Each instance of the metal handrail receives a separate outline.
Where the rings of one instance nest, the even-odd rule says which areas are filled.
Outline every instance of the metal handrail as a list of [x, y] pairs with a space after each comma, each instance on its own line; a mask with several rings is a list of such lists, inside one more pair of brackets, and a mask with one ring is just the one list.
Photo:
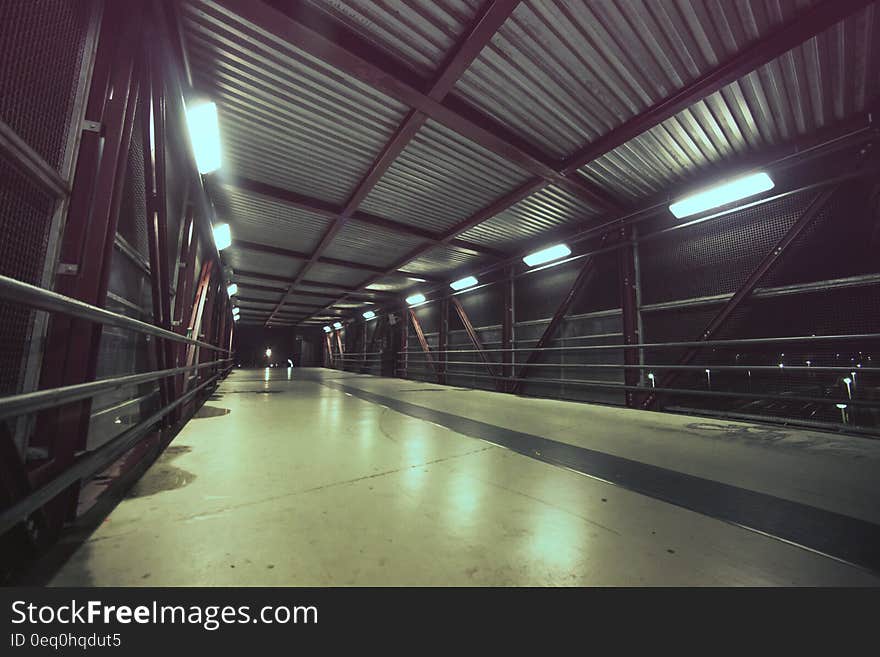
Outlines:
[[231, 363], [233, 359], [222, 359], [197, 365], [174, 368], [99, 380], [91, 382], [19, 394], [0, 398], [0, 419], [28, 413], [91, 397], [100, 392], [117, 389], [141, 383], [152, 381], [187, 372], [221, 365], [225, 363]]
[[148, 334], [174, 341], [202, 347], [223, 353], [232, 353], [228, 350], [212, 344], [184, 336], [148, 323], [95, 306], [40, 287], [29, 284], [7, 276], [0, 275], [0, 298], [20, 303], [39, 310], [61, 313], [73, 317]]
[[[698, 341], [687, 341], [652, 343], [643, 343], [600, 345], [566, 346], [541, 348], [540, 351], [556, 351], [563, 350], [572, 351], [612, 349], [653, 348], [680, 347], [702, 347], [777, 344], [784, 344], [806, 342], [827, 342], [857, 340], [880, 340], [880, 333], [831, 335], [794, 336], [759, 338], [725, 339]], [[517, 347], [515, 348], [501, 348], [483, 349], [482, 352], [501, 352], [534, 351], [532, 347]], [[480, 353], [475, 349], [451, 350], [437, 350], [432, 348], [431, 353]], [[419, 354], [420, 350], [402, 350], [397, 354]]]
[[69, 467], [52, 480], [0, 512], [0, 536], [49, 502], [69, 487], [83, 479], [96, 475], [108, 467], [133, 447], [152, 429], [153, 425], [177, 407], [188, 402], [204, 389], [220, 379], [220, 372], [189, 392], [154, 413], [141, 422], [96, 449], [82, 455]]
[[[667, 388], [639, 386], [608, 382], [573, 379], [562, 379], [511, 377], [496, 377], [472, 373], [446, 372], [447, 376], [458, 376], [493, 380], [522, 381], [529, 383], [545, 383], [570, 385], [647, 393], [664, 393], [682, 395], [711, 396], [761, 400], [790, 401], [809, 403], [840, 404], [869, 407], [880, 407], [880, 399], [874, 400], [825, 398], [790, 395], [771, 395], [734, 391], [723, 391], [677, 388]], [[415, 369], [428, 372], [434, 372], [429, 368], [413, 367], [408, 369]], [[398, 371], [404, 371], [402, 367]]]
[[[713, 371], [743, 371], [810, 372], [880, 372], [880, 367], [828, 366], [785, 365], [781, 367], [777, 365], [695, 365], [631, 364], [595, 363], [519, 363], [516, 367], [569, 368], [593, 368], [616, 369], [659, 370], [684, 370], [703, 371], [708, 368]], [[482, 360], [472, 361], [440, 361], [444, 364], [451, 365], [485, 366]], [[506, 365], [500, 361], [491, 361], [493, 365]]]

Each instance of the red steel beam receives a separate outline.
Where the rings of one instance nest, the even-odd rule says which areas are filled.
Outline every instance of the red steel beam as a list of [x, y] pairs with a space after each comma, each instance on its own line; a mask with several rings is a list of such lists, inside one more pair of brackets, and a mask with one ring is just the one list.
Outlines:
[[477, 351], [489, 374], [495, 381], [497, 389], [501, 390], [503, 385], [503, 381], [499, 379], [498, 375], [494, 367], [494, 363], [489, 359], [480, 339], [469, 318], [465, 310], [457, 297], [453, 296], [450, 300], [464, 327], [470, 339], [472, 344]]
[[[440, 372], [432, 356], [425, 336], [419, 321], [412, 308], [407, 308], [409, 318], [415, 331], [426, 360], [434, 371], [436, 376], [440, 377]], [[404, 344], [404, 350], [408, 349], [408, 345]]]
[[[147, 56], [140, 83], [143, 89], [144, 106], [152, 111], [141, 111], [140, 126], [142, 143], [144, 174], [145, 205], [147, 216], [147, 232], [153, 323], [163, 328], [170, 329], [170, 310], [167, 280], [167, 259], [161, 260], [167, 247], [167, 237], [164, 232], [160, 240], [159, 225], [165, 221], [164, 179], [161, 186], [162, 195], [160, 195], [158, 156], [157, 145], [154, 136], [159, 137], [155, 113], [154, 95], [157, 91], [153, 83], [153, 70]], [[169, 369], [173, 360], [171, 343], [163, 339], [155, 339], [153, 345], [158, 369]], [[173, 394], [170, 377], [159, 380], [160, 406], [164, 406], [172, 401]], [[164, 424], [168, 424], [169, 416], [162, 419]]]
[[[123, 12], [114, 6], [105, 8], [85, 117], [100, 122], [104, 128], [102, 135], [90, 132], [83, 135], [61, 245], [60, 261], [77, 265], [76, 276], [57, 275], [55, 291], [100, 307], [105, 306], [113, 245], [118, 223], [130, 143], [135, 121], [135, 109], [139, 99], [138, 62], [139, 37], [136, 25], [143, 9], [141, 3], [134, 3]], [[52, 318], [46, 338], [40, 388], [52, 388], [95, 380], [102, 325], [57, 315]], [[91, 400], [83, 400], [45, 411], [39, 415], [32, 446], [47, 448], [51, 460], [29, 474], [35, 487], [65, 469], [85, 445], [91, 413]], [[74, 512], [79, 488], [74, 486], [44, 507], [50, 532], [57, 531], [66, 517]]]
[[[797, 220], [766, 255], [743, 284], [716, 314], [696, 340], [701, 342], [712, 339], [724, 325], [729, 318], [752, 293], [760, 281], [799, 236], [817, 217], [840, 186], [838, 183], [817, 194]], [[669, 389], [681, 370], [670, 370], [662, 377], [658, 387]], [[676, 364], [687, 365], [691, 363], [700, 351], [701, 347], [690, 347]], [[651, 392], [640, 405], [644, 409], [650, 408], [656, 400], [658, 394]]]
[[[322, 254], [376, 184], [429, 117], [417, 109], [412, 109], [379, 154], [351, 194], [335, 220], [324, 234], [309, 260], [299, 273], [290, 289], [294, 289]], [[507, 20], [520, 0], [494, 0], [489, 2], [445, 63], [426, 94], [426, 98], [432, 101], [440, 101], [451, 91], [459, 77], [479, 54], [499, 28]], [[440, 241], [432, 238], [434, 244]]]

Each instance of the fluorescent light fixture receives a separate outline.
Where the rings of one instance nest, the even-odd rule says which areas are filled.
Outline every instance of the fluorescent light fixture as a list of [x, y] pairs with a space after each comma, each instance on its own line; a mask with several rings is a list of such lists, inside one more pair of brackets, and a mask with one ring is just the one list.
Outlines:
[[338, 330], [343, 328], [341, 327], [343, 327], [342, 323], [337, 321], [333, 324], [333, 328]]
[[528, 255], [523, 258], [525, 264], [531, 267], [562, 258], [571, 254], [570, 248], [564, 244], [559, 244], [546, 248]]
[[330, 326], [324, 326], [323, 329], [325, 333], [330, 333], [332, 330]]
[[767, 173], [759, 172], [737, 178], [686, 197], [670, 205], [669, 210], [677, 218], [682, 218], [753, 196], [774, 188], [774, 183]]
[[266, 358], [271, 357], [272, 353], [272, 352], [271, 348], [267, 348], [265, 352]]
[[232, 240], [230, 227], [227, 223], [224, 223], [213, 226], [213, 237], [218, 251], [221, 251], [231, 245]]
[[450, 286], [453, 290], [457, 291], [465, 289], [473, 286], [477, 284], [478, 280], [473, 276], [467, 276], [467, 277], [457, 280], [451, 283]]
[[426, 301], [426, 297], [422, 293], [418, 293], [408, 297], [406, 299], [407, 304], [411, 305], [415, 305], [420, 304]]
[[240, 309], [236, 308], [235, 308], [232, 313], [234, 317], [236, 317], [240, 315]]
[[372, 310], [368, 310], [363, 313], [363, 317], [368, 320], [372, 319], [376, 317], [376, 313]]
[[236, 283], [230, 283], [232, 284], [228, 285], [227, 290], [228, 296], [232, 297], [232, 296], [236, 294], [238, 290], [238, 287]]
[[187, 123], [191, 142], [199, 173], [206, 174], [216, 170], [221, 167], [221, 155], [219, 127], [216, 104], [212, 102], [198, 103], [187, 109]]
[[238, 314], [234, 315], [233, 316], [234, 322], [238, 322], [240, 319], [240, 315], [236, 315]]

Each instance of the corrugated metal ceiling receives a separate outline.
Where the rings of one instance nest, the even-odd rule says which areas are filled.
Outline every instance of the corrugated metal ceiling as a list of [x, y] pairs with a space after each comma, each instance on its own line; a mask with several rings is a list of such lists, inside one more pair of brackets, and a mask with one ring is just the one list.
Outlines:
[[867, 109], [867, 102], [880, 96], [880, 56], [876, 38], [880, 30], [880, 12], [875, 4], [840, 23], [636, 138], [606, 154], [579, 172], [621, 196], [637, 201], [727, 162], [733, 158], [792, 140], [848, 118]]
[[214, 188], [212, 196], [217, 213], [218, 219], [229, 222], [237, 239], [270, 245], [302, 252], [311, 252], [317, 245], [321, 237], [328, 227], [330, 221], [327, 217], [233, 187], [225, 186], [219, 189]]
[[441, 232], [469, 216], [526, 179], [526, 173], [505, 162], [499, 157], [472, 143], [438, 123], [429, 120], [396, 160], [363, 203], [363, 209], [405, 223], [437, 232]]
[[428, 76], [436, 71], [461, 36], [473, 21], [481, 4], [479, 0], [460, 0], [418, 3], [390, 0], [378, 2], [374, 0], [308, 0], [312, 5], [348, 26], [419, 73]]
[[584, 3], [573, 0], [530, 0], [522, 2], [456, 86], [457, 91], [479, 108], [524, 135], [547, 152], [561, 158], [660, 101], [794, 15], [796, 8], [810, 3], [773, 0], [757, 2], [708, 2], [704, 0], [652, 0], [648, 3], [623, 0]]
[[[497, 126], [549, 165], [573, 153], [717, 67], [814, 5], [819, 0], [653, 0], [642, 2], [623, 0], [523, 0], [458, 79], [447, 107], [459, 107], [481, 126]], [[344, 73], [238, 17], [214, 0], [187, 0], [179, 15], [195, 88], [218, 102], [225, 158], [222, 176], [241, 176], [304, 195], [336, 209], [344, 207], [410, 109], [370, 87], [365, 80]], [[880, 96], [879, 9], [875, 4], [581, 168], [578, 174], [632, 207], [739, 158], [792, 140], [862, 112]], [[498, 201], [534, 176], [430, 118], [394, 159], [356, 209], [440, 235]], [[424, 79], [425, 91], [486, 4], [478, 0], [445, 0], [438, 2], [304, 0], [287, 5], [308, 8], [366, 40]], [[461, 235], [464, 240], [512, 254], [552, 230], [603, 218], [606, 214], [555, 185], [547, 185], [510, 207], [500, 206]], [[334, 212], [312, 212], [255, 194], [226, 188], [215, 199], [219, 217], [229, 219], [237, 239], [311, 253], [335, 219]], [[404, 270], [442, 277], [483, 260], [460, 250], [349, 219], [320, 255], [383, 269], [422, 249]], [[352, 288], [377, 279], [368, 289], [400, 292], [414, 283], [401, 275], [378, 276], [368, 271], [317, 262], [305, 279]], [[235, 269], [258, 271], [292, 280], [303, 261], [233, 248], [223, 255]], [[317, 289], [300, 282], [297, 287], [327, 292], [327, 305], [346, 290]], [[286, 290], [287, 282], [267, 283]]]

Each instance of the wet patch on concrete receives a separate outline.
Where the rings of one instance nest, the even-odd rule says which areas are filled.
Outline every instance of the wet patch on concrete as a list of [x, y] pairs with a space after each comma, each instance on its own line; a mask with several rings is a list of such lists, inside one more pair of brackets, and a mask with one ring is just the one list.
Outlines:
[[285, 391], [271, 390], [234, 390], [229, 392], [229, 394], [280, 394]]
[[193, 419], [217, 417], [227, 415], [231, 412], [230, 409], [221, 407], [211, 406], [205, 404], [193, 415]]
[[171, 462], [178, 457], [191, 451], [193, 447], [170, 445], [144, 475], [131, 489], [126, 497], [131, 498], [145, 497], [166, 491], [182, 488], [186, 486], [196, 479], [196, 475], [179, 467], [174, 466]]
[[[854, 458], [868, 458], [872, 455], [862, 440], [850, 438], [838, 438], [814, 432], [785, 430], [766, 426], [719, 422], [704, 421], [687, 424], [687, 428], [698, 433], [700, 437], [716, 438], [728, 441], [737, 441], [757, 446], [804, 450], [827, 454], [831, 453]], [[872, 450], [874, 456], [877, 457], [877, 450]]]

